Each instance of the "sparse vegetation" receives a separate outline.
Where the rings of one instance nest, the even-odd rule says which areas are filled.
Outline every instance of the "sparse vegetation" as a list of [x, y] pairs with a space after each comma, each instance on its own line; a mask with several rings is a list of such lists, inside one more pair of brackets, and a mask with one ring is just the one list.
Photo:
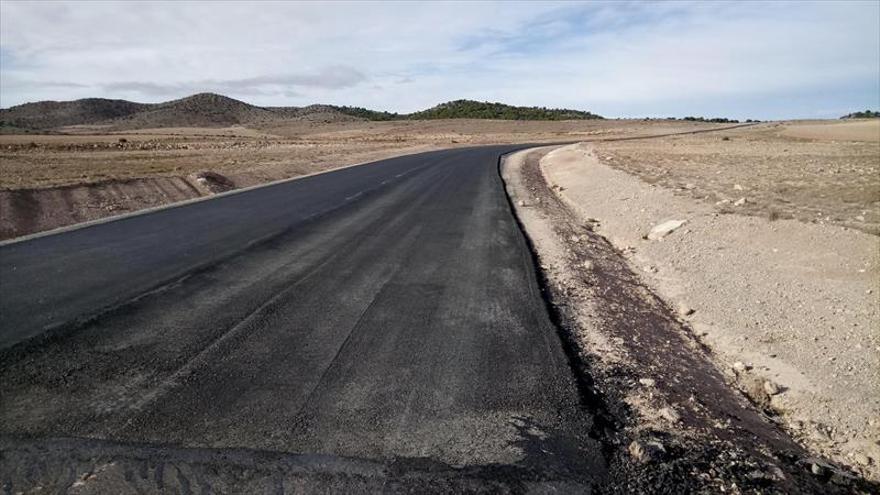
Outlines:
[[360, 107], [346, 106], [336, 106], [335, 109], [340, 112], [347, 115], [371, 121], [383, 121], [398, 120], [403, 118], [400, 114], [383, 111], [376, 111]]
[[548, 120], [552, 121], [565, 120], [583, 120], [602, 119], [602, 117], [591, 112], [567, 109], [552, 109], [544, 107], [528, 107], [514, 106], [501, 103], [482, 102], [470, 100], [456, 100], [441, 104], [430, 109], [406, 115], [410, 119], [462, 119], [466, 118], [477, 119], [522, 120]]
[[698, 117], [690, 116], [686, 116], [681, 120], [688, 121], [700, 122], [719, 123], [738, 123], [741, 121], [734, 119], [722, 118], [718, 117], [712, 118]]
[[454, 119], [484, 119], [552, 121], [601, 119], [602, 117], [585, 111], [539, 107], [522, 107], [496, 103], [461, 100], [444, 103], [423, 111], [405, 114], [371, 110], [361, 107], [316, 104], [303, 107], [259, 107], [228, 97], [211, 93], [201, 93], [184, 98], [157, 104], [142, 104], [121, 100], [87, 99], [64, 102], [44, 102], [28, 103], [0, 110], [0, 124], [4, 133], [21, 133], [23, 129], [42, 131], [77, 125], [100, 125], [112, 130], [122, 130], [169, 127], [218, 127], [234, 125], [248, 125], [293, 120], [331, 123], [362, 120], [371, 121]]
[[842, 119], [859, 119], [876, 118], [880, 118], [880, 111], [864, 110], [866, 111], [855, 112], [839, 117]]

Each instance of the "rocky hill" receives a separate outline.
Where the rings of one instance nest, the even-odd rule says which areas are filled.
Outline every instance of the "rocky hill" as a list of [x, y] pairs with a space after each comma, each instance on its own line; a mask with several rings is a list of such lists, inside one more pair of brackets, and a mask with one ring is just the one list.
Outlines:
[[538, 107], [520, 107], [498, 103], [480, 102], [469, 100], [456, 100], [422, 111], [409, 114], [401, 114], [371, 110], [359, 107], [324, 105], [311, 105], [303, 107], [259, 107], [228, 97], [211, 93], [201, 93], [189, 97], [157, 104], [146, 104], [120, 100], [99, 99], [95, 98], [64, 102], [49, 101], [25, 104], [0, 110], [0, 129], [10, 132], [27, 131], [49, 131], [73, 125], [105, 125], [114, 130], [121, 130], [172, 127], [222, 127], [234, 125], [244, 125], [286, 120], [300, 120], [316, 122], [374, 121], [438, 119], [565, 120], [602, 119], [602, 117], [584, 111]]
[[114, 127], [129, 129], [142, 128], [183, 127], [217, 127], [278, 120], [280, 116], [270, 110], [254, 106], [232, 98], [211, 93], [201, 93], [192, 96], [152, 106], [144, 111], [132, 114], [120, 119], [114, 119]]
[[6, 109], [0, 109], [0, 125], [7, 127], [14, 127], [24, 129], [49, 129], [71, 125], [94, 124], [120, 118], [124, 118], [150, 109], [154, 105], [131, 102], [124, 100], [116, 100], [96, 98], [89, 98], [72, 101], [44, 101], [20, 105]]

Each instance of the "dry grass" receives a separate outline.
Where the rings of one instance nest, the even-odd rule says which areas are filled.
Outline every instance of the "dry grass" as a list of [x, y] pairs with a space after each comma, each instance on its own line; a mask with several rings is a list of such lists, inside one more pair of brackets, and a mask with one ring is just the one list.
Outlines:
[[[714, 133], [671, 137], [653, 140], [626, 141], [601, 143], [598, 148], [602, 162], [636, 175], [648, 182], [675, 189], [684, 194], [715, 203], [721, 213], [740, 213], [771, 218], [794, 218], [809, 222], [841, 224], [876, 234], [880, 232], [880, 121], [871, 122], [858, 121], [845, 123], [769, 124]], [[747, 202], [739, 207], [733, 203], [745, 197]]]
[[184, 176], [201, 171], [210, 170], [232, 177], [240, 187], [364, 161], [379, 159], [407, 152], [477, 144], [590, 140], [604, 137], [671, 132], [712, 126], [703, 124], [627, 121], [588, 121], [538, 122], [458, 120], [452, 121], [360, 122], [324, 124], [305, 122], [278, 122], [256, 129], [238, 127], [226, 128], [178, 128], [95, 135], [102, 129], [94, 127], [67, 128], [69, 135], [0, 135], [0, 189], [40, 188], [152, 177]]
[[[323, 123], [295, 121], [269, 123], [257, 128], [167, 128], [110, 133], [97, 126], [70, 127], [65, 135], [0, 135], [0, 203], [25, 194], [41, 205], [42, 219], [24, 230], [17, 226], [35, 215], [30, 209], [0, 212], [0, 221], [14, 234], [81, 221], [93, 201], [50, 202], [60, 186], [83, 186], [81, 197], [98, 196], [115, 211], [130, 210], [175, 200], [172, 196], [153, 197], [160, 184], [192, 182], [194, 174], [209, 171], [228, 177], [238, 188], [418, 151], [480, 144], [572, 142], [716, 129], [724, 125], [688, 122], [611, 120], [547, 122], [456, 120], [448, 121], [358, 122]], [[605, 162], [650, 181], [717, 204], [720, 212], [838, 223], [874, 233], [880, 232], [880, 122], [813, 122], [794, 125], [770, 124], [711, 133], [599, 143], [599, 155]], [[130, 187], [124, 191], [114, 185], [124, 182]], [[733, 206], [742, 197], [748, 198], [745, 205]], [[877, 141], [863, 141], [873, 136], [877, 129]], [[62, 197], [80, 197], [68, 191]]]

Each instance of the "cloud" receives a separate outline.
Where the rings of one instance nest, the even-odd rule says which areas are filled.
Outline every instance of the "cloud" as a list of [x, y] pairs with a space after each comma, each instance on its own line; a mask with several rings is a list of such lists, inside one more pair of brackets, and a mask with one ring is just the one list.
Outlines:
[[262, 105], [347, 104], [406, 112], [456, 98], [484, 99], [518, 104], [581, 108], [612, 116], [708, 114], [760, 118], [815, 117], [816, 111], [880, 106], [880, 5], [876, 2], [714, 2], [466, 3], [272, 2], [143, 2], [133, 9], [130, 4], [105, 2], [65, 3], [0, 1], [0, 106], [35, 100], [99, 96], [161, 101], [203, 91], [215, 91]]
[[135, 93], [147, 96], [167, 97], [208, 91], [249, 95], [298, 94], [291, 89], [298, 87], [332, 89], [350, 88], [366, 80], [366, 76], [354, 68], [342, 66], [331, 66], [312, 73], [270, 75], [239, 79], [220, 80], [210, 79], [191, 81], [164, 83], [133, 81], [114, 82], [102, 85], [103, 91], [107, 93]]

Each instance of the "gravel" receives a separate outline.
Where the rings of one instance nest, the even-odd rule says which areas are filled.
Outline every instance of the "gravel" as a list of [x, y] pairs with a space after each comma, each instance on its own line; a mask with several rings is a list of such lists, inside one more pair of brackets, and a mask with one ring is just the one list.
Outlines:
[[[712, 203], [681, 196], [598, 162], [589, 146], [582, 144], [557, 149], [543, 158], [541, 167], [548, 181], [565, 187], [558, 195], [581, 217], [598, 218], [602, 223], [595, 229], [626, 256], [632, 266], [657, 266], [657, 274], [639, 270], [644, 281], [658, 292], [671, 307], [700, 308], [687, 319], [701, 343], [713, 350], [719, 363], [732, 363], [737, 376], [758, 380], [757, 398], [785, 424], [793, 420], [816, 421], [834, 428], [834, 442], [816, 442], [808, 435], [798, 436], [804, 444], [875, 479], [880, 479], [876, 464], [867, 467], [853, 461], [849, 454], [859, 453], [874, 458], [880, 457], [880, 427], [869, 423], [880, 411], [880, 319], [880, 299], [876, 296], [880, 278], [880, 237], [839, 226], [718, 213]], [[686, 220], [692, 234], [667, 236], [663, 242], [645, 242], [641, 235], [652, 227], [671, 218]], [[763, 383], [768, 380], [786, 393], [769, 394]]]

